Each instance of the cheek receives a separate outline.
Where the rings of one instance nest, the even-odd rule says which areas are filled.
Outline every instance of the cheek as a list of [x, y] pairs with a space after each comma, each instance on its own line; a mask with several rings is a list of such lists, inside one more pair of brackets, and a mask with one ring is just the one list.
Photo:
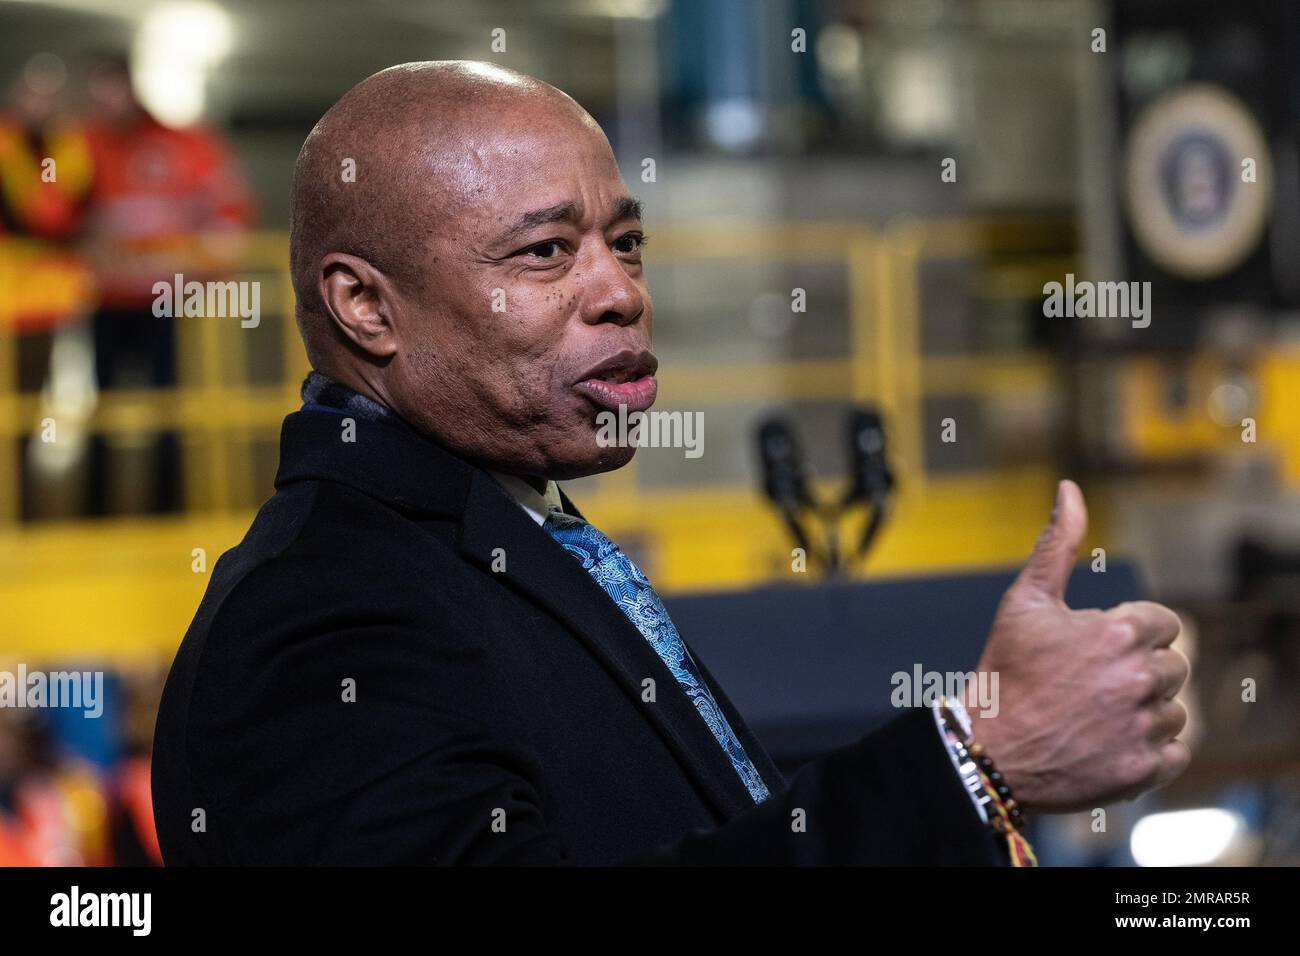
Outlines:
[[[463, 318], [466, 348], [460, 351], [458, 363], [465, 377], [478, 382], [497, 408], [508, 411], [511, 417], [536, 420], [550, 417], [559, 398], [566, 366], [563, 360], [563, 341], [573, 295], [557, 285], [538, 289], [505, 288], [496, 299], [500, 311], [489, 310]], [[487, 290], [483, 297], [490, 302], [494, 290]]]

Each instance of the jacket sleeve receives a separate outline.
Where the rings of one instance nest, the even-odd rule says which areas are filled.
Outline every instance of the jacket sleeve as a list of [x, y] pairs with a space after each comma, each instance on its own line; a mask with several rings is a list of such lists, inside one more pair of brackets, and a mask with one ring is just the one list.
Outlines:
[[[186, 815], [159, 830], [179, 834], [184, 846], [163, 846], [169, 862], [265, 864], [566, 864], [566, 841], [548, 821], [555, 818], [541, 765], [520, 743], [492, 734], [500, 709], [519, 706], [497, 686], [470, 612], [449, 605], [433, 642], [428, 622], [397, 610], [376, 612], [372, 598], [348, 588], [328, 602], [293, 599], [291, 595], [318, 593], [319, 571], [308, 562], [282, 562], [274, 575], [250, 575], [230, 594], [212, 621], [191, 694], [185, 731], [191, 794], [160, 804], [155, 812]], [[991, 864], [1003, 862], [995, 835], [982, 824], [957, 778], [927, 710], [915, 710], [806, 767], [767, 801], [715, 828], [684, 834], [682, 840], [627, 863], [680, 865]], [[197, 833], [187, 824], [195, 808], [203, 808], [207, 827]], [[428, 731], [412, 735], [413, 723]]]
[[714, 830], [692, 832], [677, 843], [638, 862], [671, 865], [897, 865], [1005, 865], [1008, 861], [1004, 841], [981, 821], [956, 774], [927, 708], [906, 712], [851, 745], [839, 749], [803, 767], [779, 794]]

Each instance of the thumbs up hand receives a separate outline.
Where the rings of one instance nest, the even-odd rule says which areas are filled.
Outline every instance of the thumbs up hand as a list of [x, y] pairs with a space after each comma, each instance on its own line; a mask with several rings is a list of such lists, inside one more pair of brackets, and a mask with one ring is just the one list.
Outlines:
[[982, 717], [971, 696], [965, 702], [972, 716], [974, 737], [990, 754], [1020, 803], [1038, 812], [1070, 812], [1137, 795], [1171, 781], [1184, 770], [1191, 756], [1185, 744], [1175, 738], [1187, 720], [1183, 706], [1172, 699], [1188, 678], [1188, 660], [1170, 647], [1181, 629], [1175, 613], [1155, 602], [1128, 602], [1107, 610], [1070, 610], [1064, 600], [1066, 586], [1088, 523], [1082, 492], [1071, 480], [1058, 484], [1056, 506], [1025, 567], [1002, 599], [977, 670], [998, 674], [998, 706]]

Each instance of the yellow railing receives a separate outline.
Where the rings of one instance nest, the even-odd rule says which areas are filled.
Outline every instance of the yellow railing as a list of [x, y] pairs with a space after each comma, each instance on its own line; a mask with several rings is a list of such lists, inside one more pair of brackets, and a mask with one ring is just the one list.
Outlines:
[[[1023, 557], [1048, 511], [1053, 475], [1046, 462], [950, 476], [930, 474], [925, 464], [924, 435], [939, 424], [924, 420], [925, 396], [1013, 391], [1025, 401], [1047, 400], [1058, 386], [1046, 356], [1032, 353], [924, 357], [921, 352], [921, 265], [942, 258], [1011, 257], [980, 272], [988, 295], [1025, 294], [1071, 263], [1056, 255], [1063, 223], [900, 220], [879, 231], [850, 222], [767, 224], [714, 222], [657, 229], [649, 269], [660, 263], [704, 263], [734, 259], [843, 263], [847, 285], [849, 354], [841, 357], [700, 367], [666, 365], [660, 370], [663, 402], [675, 408], [817, 400], [876, 404], [887, 416], [900, 488], [895, 511], [872, 556], [871, 574], [895, 574], [1015, 563]], [[84, 428], [97, 432], [126, 434], [174, 429], [183, 437], [185, 516], [20, 524], [18, 437], [32, 433], [49, 410], [39, 395], [16, 395], [13, 337], [0, 333], [0, 434], [5, 456], [0, 473], [0, 607], [5, 608], [6, 649], [31, 656], [122, 656], [171, 652], [192, 615], [216, 557], [240, 538], [254, 507], [271, 493], [269, 482], [252, 468], [254, 443], [274, 442], [283, 415], [298, 405], [297, 390], [308, 368], [293, 322], [285, 235], [274, 232], [251, 237], [240, 278], [253, 273], [262, 279], [262, 327], [252, 336], [233, 319], [177, 319], [180, 384], [174, 391], [104, 392]], [[645, 486], [634, 463], [584, 487], [583, 511], [638, 552], [665, 591], [744, 586], [793, 577], [785, 535], [754, 487], [733, 485]], [[246, 372], [253, 343], [269, 349], [273, 340], [280, 354], [276, 373], [251, 386]], [[1093, 499], [1094, 529], [1103, 513]]]

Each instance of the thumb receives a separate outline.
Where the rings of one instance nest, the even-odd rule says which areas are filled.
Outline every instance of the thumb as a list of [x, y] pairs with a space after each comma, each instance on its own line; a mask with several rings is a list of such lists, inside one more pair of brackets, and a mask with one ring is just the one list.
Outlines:
[[1043, 596], [1064, 601], [1065, 590], [1075, 561], [1075, 557], [1087, 530], [1087, 513], [1081, 489], [1071, 480], [1063, 480], [1058, 483], [1056, 501], [1049, 523], [1040, 536], [1025, 566], [1013, 586], [1014, 590], [1027, 595]]

